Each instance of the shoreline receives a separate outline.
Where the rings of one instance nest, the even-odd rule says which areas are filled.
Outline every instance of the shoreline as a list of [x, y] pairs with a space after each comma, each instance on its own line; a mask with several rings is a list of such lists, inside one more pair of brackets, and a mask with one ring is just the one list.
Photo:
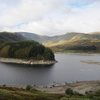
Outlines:
[[50, 86], [40, 87], [42, 86], [32, 87], [40, 91], [48, 93], [57, 94], [64, 94], [66, 90], [66, 89], [71, 88], [72, 90], [77, 92], [81, 94], [85, 94], [85, 93], [90, 91], [94, 92], [98, 90], [100, 90], [100, 80], [94, 81], [96, 80], [92, 81], [79, 81], [71, 83], [67, 83], [60, 85], [62, 84], [54, 84]]
[[4, 63], [13, 64], [19, 64], [32, 65], [52, 65], [58, 62], [56, 61], [52, 61], [46, 60], [48, 61], [40, 60], [35, 60], [29, 59], [31, 60], [26, 59], [22, 59], [12, 58], [0, 58], [0, 62]]
[[8, 85], [4, 84], [0, 85], [0, 88], [5, 87], [9, 88], [24, 89], [28, 86], [33, 87], [31, 88], [45, 93], [56, 94], [65, 94], [66, 89], [70, 88], [74, 91], [79, 93], [85, 95], [86, 92], [94, 92], [98, 90], [100, 90], [100, 80], [96, 80], [98, 81], [95, 80], [93, 81], [79, 81], [71, 83], [60, 84], [56, 84], [56, 83], [51, 85], [43, 86], [39, 86], [32, 84], [34, 85], [27, 85], [24, 87], [18, 86]]

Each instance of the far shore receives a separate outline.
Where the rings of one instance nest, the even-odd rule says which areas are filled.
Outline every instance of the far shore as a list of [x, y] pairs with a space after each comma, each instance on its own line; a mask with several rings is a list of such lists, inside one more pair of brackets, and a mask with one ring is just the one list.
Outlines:
[[22, 59], [12, 58], [0, 58], [0, 62], [4, 63], [15, 64], [19, 64], [32, 65], [51, 65], [57, 63], [57, 61], [53, 60], [38, 60], [28, 59], [30, 60], [26, 59]]

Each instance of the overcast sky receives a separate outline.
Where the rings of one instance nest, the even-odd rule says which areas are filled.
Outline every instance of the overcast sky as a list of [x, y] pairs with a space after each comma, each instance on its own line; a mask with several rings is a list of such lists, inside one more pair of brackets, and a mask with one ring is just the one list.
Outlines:
[[63, 34], [67, 32], [89, 32], [100, 31], [100, 0], [0, 0], [0, 31], [18, 31], [31, 32], [43, 35], [54, 35]]

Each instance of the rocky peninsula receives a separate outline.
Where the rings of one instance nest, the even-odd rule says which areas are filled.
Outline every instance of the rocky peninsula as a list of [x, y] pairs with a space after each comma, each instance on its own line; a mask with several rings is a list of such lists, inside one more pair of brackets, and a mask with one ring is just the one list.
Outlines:
[[18, 41], [16, 42], [2, 42], [0, 48], [0, 62], [6, 63], [10, 63], [21, 64], [34, 65], [38, 64], [39, 65], [51, 65], [56, 63], [55, 56], [52, 50], [35, 41]]
[[57, 61], [53, 61], [47, 60], [46, 61], [42, 60], [34, 60], [30, 59], [32, 60], [21, 59], [7, 58], [0, 58], [0, 62], [4, 63], [15, 64], [20, 64], [33, 65], [52, 65], [56, 63], [57, 63]]

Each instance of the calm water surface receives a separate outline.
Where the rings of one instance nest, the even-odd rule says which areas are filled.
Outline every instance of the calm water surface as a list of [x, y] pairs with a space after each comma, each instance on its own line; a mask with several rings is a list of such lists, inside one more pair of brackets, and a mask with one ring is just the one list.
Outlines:
[[55, 54], [56, 56], [56, 60], [59, 62], [54, 65], [50, 66], [34, 66], [22, 65], [10, 64], [6, 64], [0, 63], [0, 85], [4, 84], [8, 85], [19, 86], [25, 86], [29, 84], [30, 85], [36, 84], [37, 85], [49, 85], [53, 83], [54, 82], [58, 83], [71, 82], [79, 81], [96, 80], [100, 80], [100, 54], [64, 54], [58, 53], [60, 54]]

